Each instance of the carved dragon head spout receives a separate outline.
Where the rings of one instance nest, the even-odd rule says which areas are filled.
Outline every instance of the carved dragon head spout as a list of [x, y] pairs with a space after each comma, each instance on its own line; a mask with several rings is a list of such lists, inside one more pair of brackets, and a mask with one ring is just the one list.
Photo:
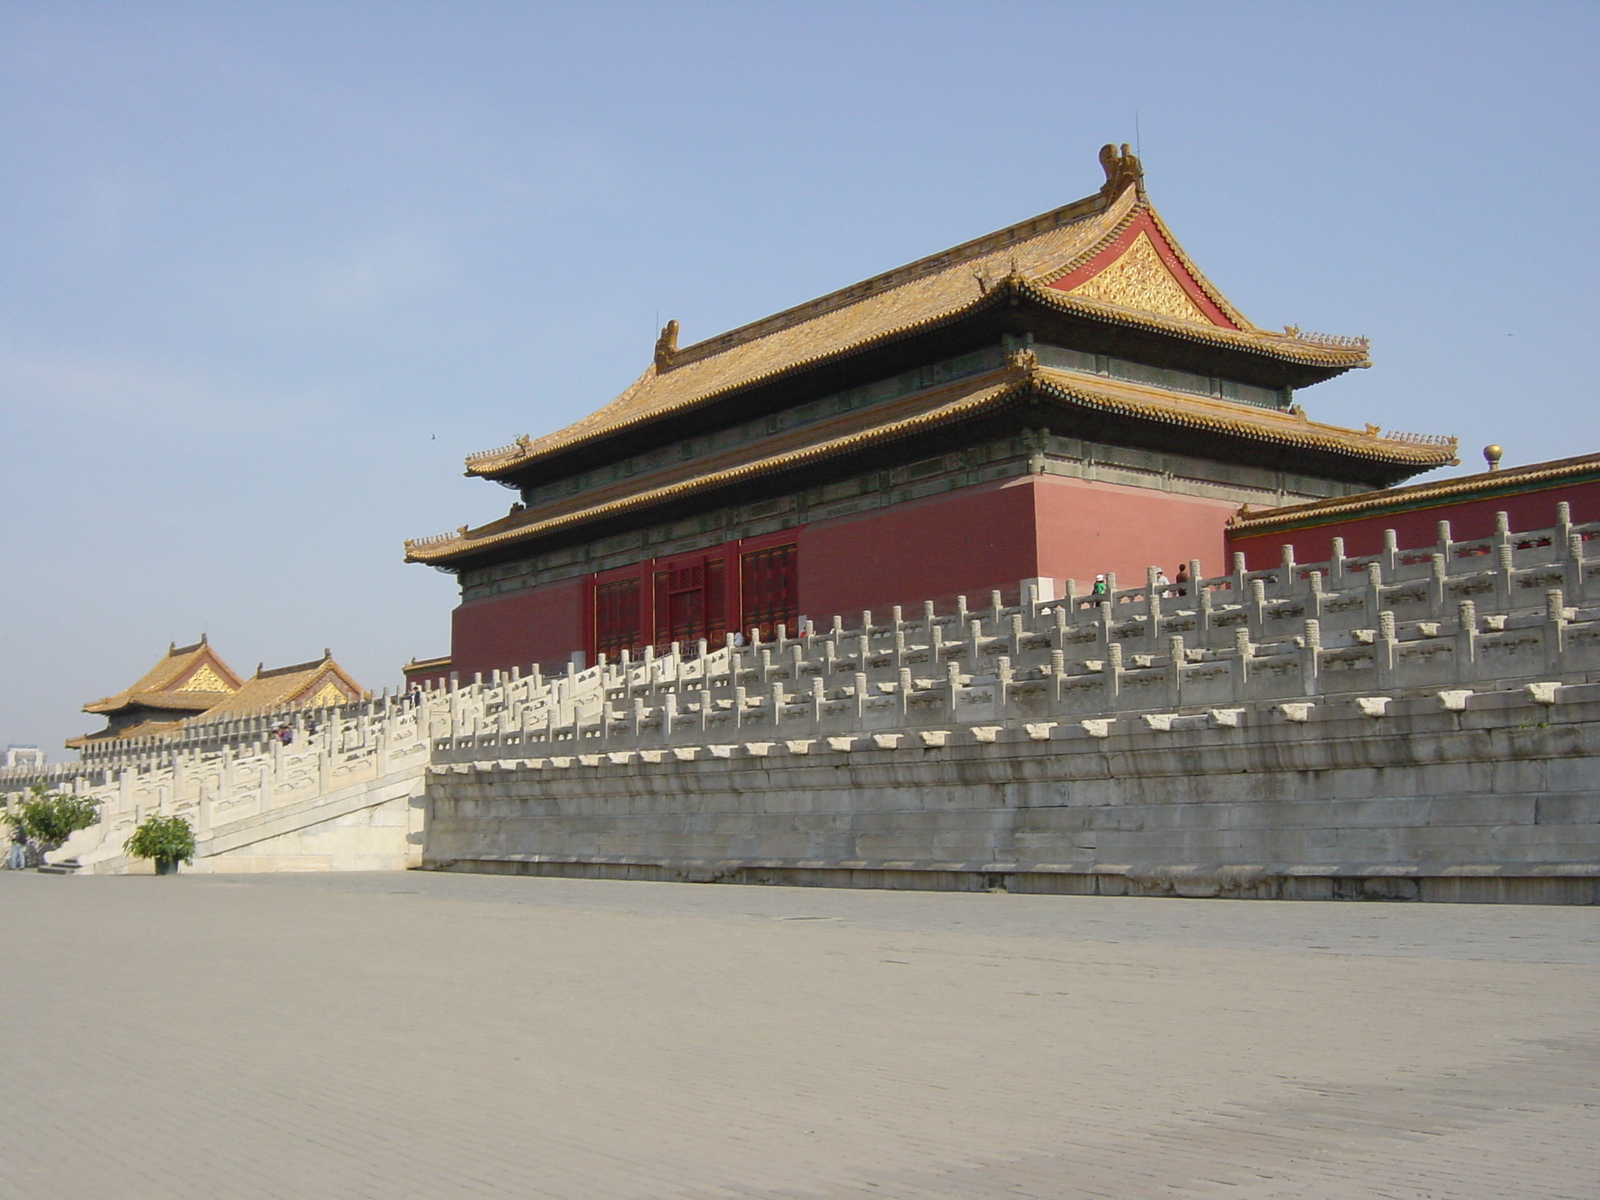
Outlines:
[[1137, 156], [1132, 153], [1128, 144], [1123, 144], [1119, 147], [1114, 144], [1107, 144], [1100, 150], [1099, 159], [1106, 176], [1101, 192], [1107, 199], [1113, 199], [1124, 191], [1130, 185], [1136, 188], [1139, 195], [1144, 195], [1144, 180], [1142, 166]]

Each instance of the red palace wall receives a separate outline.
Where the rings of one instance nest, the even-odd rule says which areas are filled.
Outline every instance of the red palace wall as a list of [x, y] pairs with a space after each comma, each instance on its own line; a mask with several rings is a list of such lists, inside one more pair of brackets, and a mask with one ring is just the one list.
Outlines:
[[919, 610], [922, 600], [933, 599], [944, 611], [952, 607], [956, 596], [965, 593], [974, 607], [987, 604], [989, 589], [998, 588], [1014, 593], [1019, 580], [1037, 575], [1036, 526], [1031, 478], [965, 488], [949, 494], [807, 525], [799, 529], [800, 564], [799, 611], [821, 626], [838, 614], [854, 625], [863, 609], [886, 615], [895, 603]]
[[1225, 523], [1238, 507], [1237, 503], [1053, 476], [1032, 477], [1039, 565], [1034, 574], [1060, 581], [1072, 578], [1080, 591], [1087, 591], [1098, 573], [1116, 573], [1118, 587], [1141, 586], [1149, 566], [1161, 567], [1172, 577], [1180, 564], [1199, 559], [1202, 574], [1225, 571]]
[[789, 544], [796, 547], [792, 627], [801, 615], [824, 627], [837, 614], [853, 625], [864, 608], [885, 616], [895, 603], [914, 613], [929, 598], [947, 613], [960, 593], [975, 607], [986, 606], [991, 588], [1015, 602], [1020, 580], [1037, 577], [1072, 578], [1085, 590], [1097, 573], [1115, 572], [1125, 587], [1143, 580], [1147, 566], [1157, 565], [1174, 574], [1178, 564], [1198, 557], [1204, 571], [1223, 571], [1223, 527], [1236, 505], [1225, 502], [1051, 476], [1028, 476], [835, 519], [518, 592], [464, 603], [453, 612], [452, 669], [464, 683], [475, 674], [538, 662], [547, 670], [561, 669], [575, 649], [592, 661], [597, 648], [596, 586], [623, 584], [640, 627], [636, 648], [660, 634], [668, 578], [701, 567], [707, 590], [700, 602], [731, 628], [752, 625], [748, 564]]
[[537, 662], [549, 671], [565, 664], [573, 650], [585, 647], [584, 617], [590, 577], [580, 577], [540, 587], [463, 603], [452, 614], [452, 670], [463, 684], [471, 681], [474, 674], [517, 666], [525, 669]]
[[1588, 482], [1496, 497], [1441, 502], [1433, 506], [1376, 516], [1335, 519], [1324, 525], [1281, 532], [1230, 537], [1228, 549], [1245, 553], [1248, 570], [1263, 570], [1281, 562], [1281, 546], [1292, 545], [1297, 563], [1325, 562], [1331, 557], [1333, 537], [1344, 537], [1347, 556], [1374, 554], [1382, 551], [1385, 531], [1394, 528], [1401, 549], [1422, 548], [1436, 543], [1438, 521], [1450, 520], [1452, 539], [1459, 541], [1492, 536], [1497, 512], [1507, 511], [1512, 531], [1548, 528], [1555, 523], [1556, 505], [1563, 500], [1569, 503], [1573, 523], [1600, 521], [1600, 483]]

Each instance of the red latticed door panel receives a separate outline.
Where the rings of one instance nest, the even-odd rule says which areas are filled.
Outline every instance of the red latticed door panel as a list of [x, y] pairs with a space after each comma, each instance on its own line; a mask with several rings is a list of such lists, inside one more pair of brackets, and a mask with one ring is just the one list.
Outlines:
[[775, 636], [776, 625], [783, 624], [791, 635], [796, 632], [798, 612], [797, 545], [793, 543], [751, 552], [741, 556], [741, 585], [742, 630], [759, 627], [763, 640]]
[[655, 573], [655, 644], [662, 648], [672, 642], [678, 642], [683, 650], [692, 652], [699, 639], [704, 638], [713, 646], [721, 644], [724, 637], [726, 620], [725, 586], [726, 582], [725, 561], [719, 558], [688, 563], [679, 560], [673, 567]]
[[640, 604], [640, 580], [635, 577], [595, 585], [594, 604], [596, 635], [596, 651], [613, 659], [618, 658], [624, 649], [635, 653], [641, 648], [642, 640]]
[[704, 636], [712, 648], [723, 644], [727, 628], [726, 611], [726, 573], [724, 559], [711, 559], [705, 564], [704, 605]]

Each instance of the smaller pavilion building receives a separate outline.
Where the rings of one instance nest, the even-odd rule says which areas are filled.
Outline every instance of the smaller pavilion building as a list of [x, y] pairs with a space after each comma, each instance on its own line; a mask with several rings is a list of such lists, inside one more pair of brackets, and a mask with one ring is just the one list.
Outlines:
[[199, 642], [181, 648], [172, 643], [164, 656], [146, 673], [122, 691], [84, 705], [83, 711], [106, 717], [106, 728], [66, 741], [66, 748], [83, 750], [117, 740], [169, 735], [179, 731], [185, 722], [266, 709], [324, 707], [360, 699], [369, 694], [324, 650], [321, 659], [270, 669], [259, 663], [255, 675], [244, 679], [217, 654], [203, 635]]

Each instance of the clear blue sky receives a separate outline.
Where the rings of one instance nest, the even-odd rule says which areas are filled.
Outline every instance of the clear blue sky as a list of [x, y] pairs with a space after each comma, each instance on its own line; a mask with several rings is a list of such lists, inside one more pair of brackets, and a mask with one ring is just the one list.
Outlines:
[[554, 428], [604, 403], [645, 367], [660, 323], [677, 317], [689, 342], [1096, 190], [1102, 142], [1139, 139], [1152, 198], [1200, 267], [1258, 324], [1371, 336], [1375, 367], [1301, 393], [1314, 419], [1461, 436], [1471, 470], [1485, 441], [1504, 442], [1508, 464], [1600, 450], [1596, 411], [1596, 115], [1600, 6], [1585, 4], [911, 3], [89, 3], [9, 1], [0, 8], [0, 351], [0, 741], [46, 744], [99, 725], [77, 707], [127, 684], [167, 647], [205, 632], [240, 671], [315, 657], [328, 644], [368, 687], [397, 683], [400, 662], [446, 651], [453, 579], [400, 561], [401, 541], [503, 513], [508, 493], [459, 475], [464, 454]]

